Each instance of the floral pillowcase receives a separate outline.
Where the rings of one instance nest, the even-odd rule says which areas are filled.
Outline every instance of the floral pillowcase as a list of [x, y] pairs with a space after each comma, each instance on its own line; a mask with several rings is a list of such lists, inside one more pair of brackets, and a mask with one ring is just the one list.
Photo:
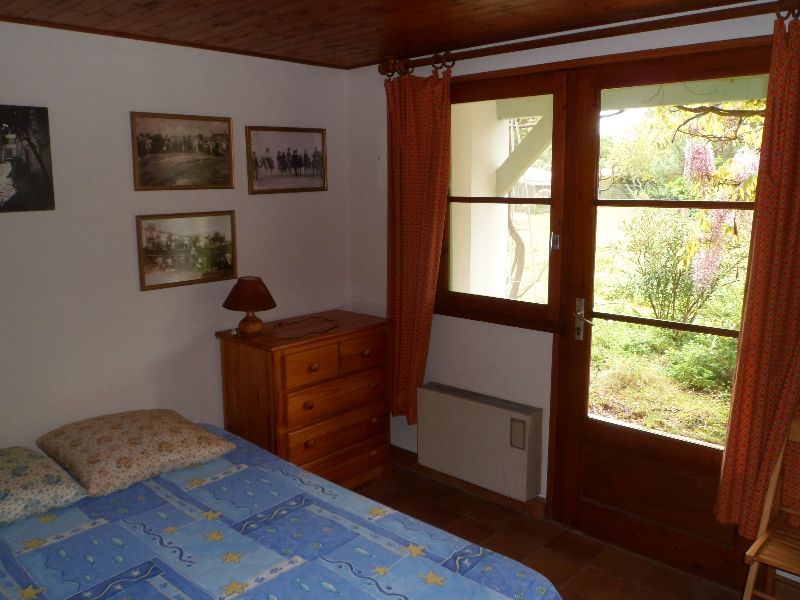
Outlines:
[[65, 471], [54, 461], [45, 455], [32, 449], [17, 446], [0, 449], [0, 525], [74, 503], [86, 496], [86, 491]]
[[37, 440], [38, 446], [59, 463], [85, 487], [89, 496], [105, 495], [158, 475], [163, 472], [188, 467], [215, 459], [234, 448], [234, 444], [207, 431], [172, 410], [152, 409], [123, 412], [96, 417], [69, 424], [49, 432]]

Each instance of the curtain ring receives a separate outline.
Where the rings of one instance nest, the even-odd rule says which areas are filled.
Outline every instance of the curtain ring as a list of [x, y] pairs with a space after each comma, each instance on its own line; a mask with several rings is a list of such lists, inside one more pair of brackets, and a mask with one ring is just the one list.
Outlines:
[[445, 52], [442, 58], [442, 66], [446, 69], [451, 69], [455, 66], [455, 61], [452, 56], [449, 52]]
[[444, 67], [444, 57], [440, 54], [436, 53], [431, 58], [431, 65], [434, 71], [438, 71]]
[[379, 73], [385, 76], [389, 80], [413, 73], [415, 67], [409, 66], [407, 59], [399, 59], [395, 57], [387, 57], [383, 62], [379, 64], [378, 69]]
[[378, 68], [379, 73], [387, 78], [387, 80], [391, 80], [396, 74], [397, 59], [388, 55], [379, 65]]
[[776, 17], [785, 21], [792, 18], [796, 19], [800, 18], [800, 7], [796, 0], [779, 0], [776, 12]]

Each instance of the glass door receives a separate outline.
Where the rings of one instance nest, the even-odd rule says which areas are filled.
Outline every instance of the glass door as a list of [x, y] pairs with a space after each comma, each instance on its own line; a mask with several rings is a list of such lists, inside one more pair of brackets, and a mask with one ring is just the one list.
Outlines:
[[746, 276], [766, 94], [768, 53], [728, 52], [686, 57], [653, 59], [577, 71], [571, 75], [573, 146], [566, 154], [575, 163], [575, 181], [566, 193], [565, 222], [570, 222], [570, 270], [564, 281], [562, 311], [567, 333], [558, 341], [554, 517], [617, 544], [732, 585], [743, 576], [742, 555], [745, 545], [732, 528], [716, 522], [713, 513], [728, 418]]

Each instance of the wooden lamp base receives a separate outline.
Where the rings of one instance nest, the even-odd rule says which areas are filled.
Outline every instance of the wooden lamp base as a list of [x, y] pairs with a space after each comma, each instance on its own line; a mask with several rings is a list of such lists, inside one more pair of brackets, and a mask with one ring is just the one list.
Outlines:
[[263, 328], [263, 322], [256, 316], [254, 312], [247, 312], [245, 317], [239, 322], [238, 329], [239, 333], [243, 335], [251, 335], [260, 333]]

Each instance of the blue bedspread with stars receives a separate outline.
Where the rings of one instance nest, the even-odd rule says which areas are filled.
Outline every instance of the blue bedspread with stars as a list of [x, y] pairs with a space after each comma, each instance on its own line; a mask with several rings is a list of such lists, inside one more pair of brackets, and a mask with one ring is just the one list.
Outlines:
[[532, 569], [315, 476], [219, 428], [206, 428], [236, 443], [238, 447], [221, 458], [193, 468], [168, 472], [107, 496], [88, 498], [70, 506], [0, 527], [0, 598], [19, 600], [134, 600], [187, 599], [246, 600], [333, 599], [372, 600], [549, 600], [561, 598], [550, 582]]

